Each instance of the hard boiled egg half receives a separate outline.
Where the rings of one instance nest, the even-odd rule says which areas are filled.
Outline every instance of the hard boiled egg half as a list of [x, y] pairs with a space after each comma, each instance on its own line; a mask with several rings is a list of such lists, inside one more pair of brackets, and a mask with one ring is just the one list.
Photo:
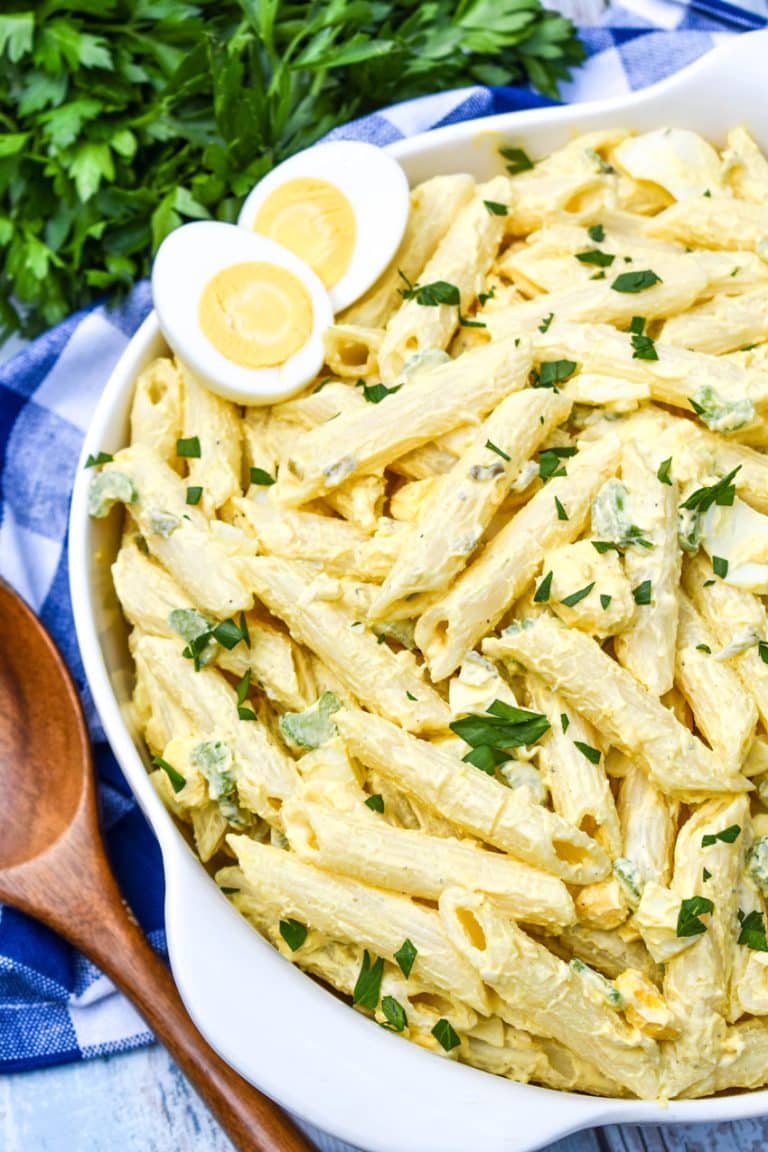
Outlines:
[[188, 224], [171, 233], [160, 246], [152, 270], [152, 294], [161, 329], [173, 351], [194, 371], [211, 391], [240, 404], [267, 404], [282, 400], [298, 391], [318, 373], [324, 360], [323, 334], [334, 318], [328, 293], [317, 275], [292, 252], [274, 241], [231, 224], [204, 221]]
[[306, 263], [326, 286], [335, 313], [348, 306], [369, 288], [393, 259], [405, 230], [410, 204], [408, 182], [400, 165], [382, 149], [366, 143], [349, 141], [333, 141], [301, 151], [274, 169], [254, 188], [244, 203], [238, 222], [242, 229], [266, 237], [282, 245]]

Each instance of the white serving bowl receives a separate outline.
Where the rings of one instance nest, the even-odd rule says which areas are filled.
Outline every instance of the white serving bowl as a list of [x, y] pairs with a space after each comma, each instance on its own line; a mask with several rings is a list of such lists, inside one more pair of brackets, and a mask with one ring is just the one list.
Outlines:
[[[306, 977], [263, 940], [228, 903], [185, 842], [149, 782], [145, 749], [126, 708], [133, 679], [124, 626], [108, 572], [117, 547], [117, 517], [91, 522], [85, 510], [89, 473], [80, 468], [75, 482], [70, 521], [70, 581], [77, 634], [90, 686], [110, 744], [161, 845], [166, 879], [166, 929], [173, 973], [190, 1014], [207, 1039], [235, 1069], [282, 1105], [321, 1128], [372, 1152], [527, 1152], [578, 1129], [609, 1123], [656, 1123], [735, 1120], [768, 1112], [768, 1091], [668, 1104], [589, 1097], [521, 1085], [436, 1056], [382, 1029]], [[620, 100], [534, 110], [461, 123], [391, 145], [389, 151], [403, 164], [411, 184], [441, 173], [468, 171], [482, 180], [503, 169], [496, 150], [501, 142], [519, 145], [538, 158], [582, 131], [612, 127], [645, 130], [662, 125], [692, 128], [721, 144], [729, 127], [745, 122], [764, 149], [768, 149], [767, 81], [768, 30], [736, 38], [665, 82]], [[132, 385], [138, 373], [165, 348], [155, 316], [150, 315], [131, 341], [104, 390], [84, 444], [81, 464], [89, 452], [115, 451], [126, 443]]]

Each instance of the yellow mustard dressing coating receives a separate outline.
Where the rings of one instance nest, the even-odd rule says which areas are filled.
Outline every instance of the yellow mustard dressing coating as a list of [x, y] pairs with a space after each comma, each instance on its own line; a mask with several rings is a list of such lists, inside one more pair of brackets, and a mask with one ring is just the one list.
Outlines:
[[300, 177], [282, 184], [271, 193], [260, 207], [253, 225], [254, 231], [267, 236], [292, 251], [309, 265], [327, 287], [335, 285], [347, 271], [353, 254], [356, 238], [355, 214], [350, 202], [337, 187], [327, 181], [310, 177]]
[[199, 323], [204, 334], [221, 354], [238, 365], [256, 369], [282, 365], [305, 344], [311, 335], [313, 324], [312, 302], [307, 289], [295, 275], [280, 266], [267, 262], [246, 262], [224, 268], [208, 281], [200, 298]]

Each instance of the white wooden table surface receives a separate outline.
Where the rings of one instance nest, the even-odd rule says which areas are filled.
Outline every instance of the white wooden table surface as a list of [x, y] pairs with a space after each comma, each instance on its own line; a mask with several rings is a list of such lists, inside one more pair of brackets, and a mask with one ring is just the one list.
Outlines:
[[[233, 1148], [165, 1051], [157, 1045], [122, 1055], [0, 1078], [0, 1152], [233, 1152]], [[627, 1127], [580, 1133], [553, 1144], [547, 1152], [764, 1152], [768, 1146], [768, 1118], [728, 1125], [700, 1125], [662, 1129]], [[605, 7], [603, 0], [556, 0], [553, 5], [584, 23], [593, 21]], [[0, 361], [12, 350], [8, 347], [0, 350]], [[329, 1144], [320, 1138], [319, 1147], [326, 1152]], [[375, 1123], [386, 1123], [382, 1115]]]

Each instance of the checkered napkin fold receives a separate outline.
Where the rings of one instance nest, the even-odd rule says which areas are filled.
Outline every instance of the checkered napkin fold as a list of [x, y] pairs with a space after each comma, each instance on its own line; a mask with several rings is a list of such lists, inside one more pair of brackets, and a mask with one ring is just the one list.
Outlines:
[[[0, 368], [0, 574], [21, 592], [56, 638], [81, 690], [95, 745], [102, 824], [115, 870], [126, 898], [156, 949], [164, 951], [162, 867], [158, 848], [104, 740], [89, 697], [76, 644], [68, 591], [66, 526], [70, 491], [82, 439], [102, 387], [133, 332], [151, 308], [148, 286], [144, 282], [119, 309], [97, 307], [75, 315], [21, 351]], [[103, 975], [49, 931], [8, 907], [0, 907], [0, 1073], [88, 1058], [140, 1046], [152, 1040], [145, 1024]], [[767, 23], [768, 0], [745, 0], [743, 9], [720, 0], [695, 0], [689, 7], [663, 0], [623, 0], [627, 7], [608, 7], [599, 24], [581, 30], [589, 58], [563, 93], [567, 101], [619, 96], [669, 76], [736, 32]], [[336, 131], [335, 136], [385, 144], [422, 131], [471, 118], [550, 103], [526, 89], [476, 87], [411, 101], [372, 115]]]

